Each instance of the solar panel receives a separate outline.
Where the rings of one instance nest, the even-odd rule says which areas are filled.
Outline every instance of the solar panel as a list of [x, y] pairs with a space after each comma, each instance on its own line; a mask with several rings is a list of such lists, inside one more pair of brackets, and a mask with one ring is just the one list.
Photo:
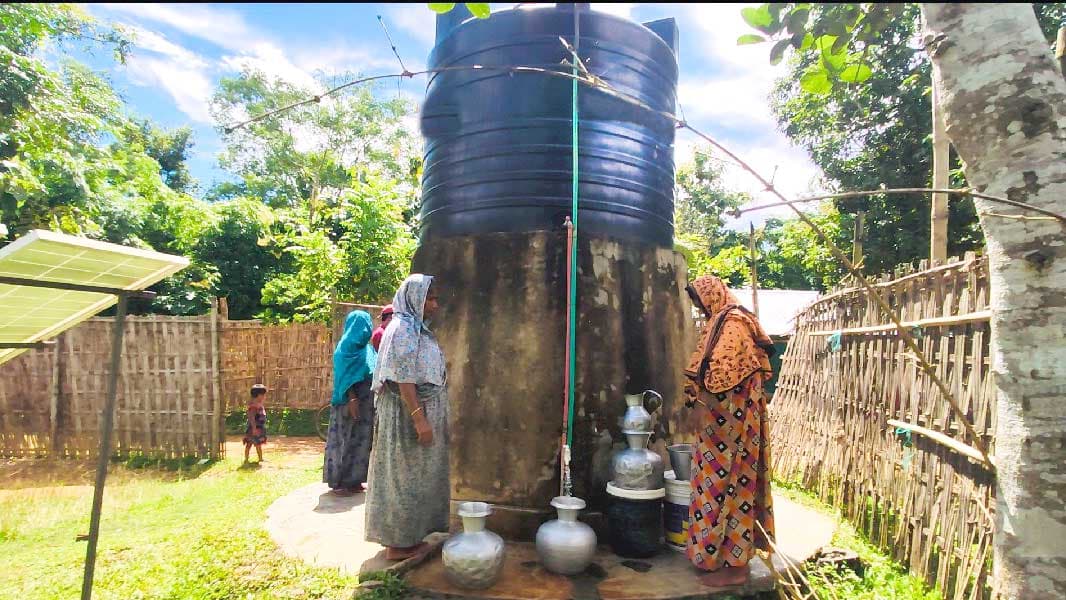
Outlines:
[[[187, 258], [36, 229], [0, 250], [0, 277], [132, 291], [142, 290], [184, 268], [189, 262]], [[113, 294], [0, 283], [0, 343], [32, 343], [47, 340], [110, 307], [118, 300]], [[26, 349], [0, 349], [0, 364], [12, 358]]]

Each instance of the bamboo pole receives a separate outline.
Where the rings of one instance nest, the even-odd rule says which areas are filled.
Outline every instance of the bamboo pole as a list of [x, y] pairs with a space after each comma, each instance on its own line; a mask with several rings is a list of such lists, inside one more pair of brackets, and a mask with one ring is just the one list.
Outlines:
[[[902, 326], [907, 328], [922, 327], [934, 327], [958, 325], [975, 322], [990, 322], [992, 311], [979, 311], [974, 313], [945, 317], [935, 317], [901, 322]], [[893, 331], [897, 329], [894, 324], [848, 328], [837, 330], [810, 331], [807, 335], [816, 336], [827, 336], [839, 333], [843, 335], [875, 333]]]
[[1061, 71], [1066, 78], [1066, 26], [1062, 26], [1058, 31], [1055, 55]]
[[62, 380], [60, 376], [62, 353], [62, 333], [57, 339], [57, 343], [53, 350], [51, 365], [52, 366], [51, 379], [49, 420], [50, 430], [50, 450], [52, 458], [62, 456], [59, 434], [59, 412]]
[[[949, 157], [950, 147], [935, 80], [932, 90], [933, 162], [932, 187], [938, 189], [946, 189], [949, 184]], [[940, 192], [932, 192], [931, 213], [930, 258], [936, 263], [943, 263], [947, 258], [948, 213], [948, 194]]]
[[221, 376], [220, 353], [221, 349], [219, 331], [219, 304], [222, 299], [217, 299], [212, 304], [210, 316], [211, 376], [210, 374], [212, 395], [211, 410], [211, 440], [210, 455], [214, 458], [220, 459], [224, 457], [225, 445], [225, 430], [224, 426], [225, 414], [221, 397]]
[[863, 245], [865, 233], [865, 211], [859, 210], [856, 214], [853, 235], [853, 262], [857, 267], [862, 264], [864, 255], [864, 247]]
[[759, 316], [758, 289], [758, 281], [757, 258], [754, 223], [750, 223], [749, 245], [751, 277], [752, 292], [753, 312], [757, 319]]
[[[924, 436], [937, 443], [949, 448], [978, 462], [985, 466], [985, 458], [983, 454], [975, 448], [939, 432], [906, 422], [894, 419], [887, 419], [886, 422], [889, 426], [905, 429]], [[988, 461], [994, 461], [994, 458], [990, 456]]]

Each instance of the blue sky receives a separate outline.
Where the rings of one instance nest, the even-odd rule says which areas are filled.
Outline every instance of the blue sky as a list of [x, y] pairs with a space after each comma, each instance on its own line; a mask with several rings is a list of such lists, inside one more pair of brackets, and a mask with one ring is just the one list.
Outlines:
[[[315, 75], [329, 77], [353, 71], [368, 75], [399, 72], [399, 68], [376, 19], [382, 15], [409, 70], [423, 67], [433, 42], [434, 16], [423, 3], [413, 4], [90, 4], [87, 9], [97, 18], [122, 24], [135, 33], [135, 46], [127, 65], [116, 65], [103, 55], [86, 61], [106, 73], [133, 110], [169, 127], [187, 125], [193, 127], [196, 145], [189, 166], [205, 188], [226, 175], [217, 167], [217, 155], [222, 146], [208, 107], [219, 78], [236, 74], [243, 67], [250, 66], [310, 88], [316, 85]], [[766, 45], [736, 47], [735, 39], [748, 31], [740, 17], [741, 4], [616, 4], [592, 4], [593, 8], [640, 21], [675, 17], [680, 28], [680, 102], [689, 121], [725, 144], [768, 175], [776, 170], [775, 184], [787, 194], [800, 194], [816, 188], [818, 172], [801, 149], [794, 148], [778, 130], [765, 97], [782, 68], [769, 66]], [[726, 180], [734, 188], [751, 192], [757, 201], [771, 201], [739, 168], [727, 167]], [[679, 163], [690, 157], [697, 139], [684, 132], [677, 139], [676, 154]], [[402, 83], [402, 93], [418, 101], [425, 87], [424, 77]], [[514, 4], [492, 4], [493, 10], [510, 9]]]

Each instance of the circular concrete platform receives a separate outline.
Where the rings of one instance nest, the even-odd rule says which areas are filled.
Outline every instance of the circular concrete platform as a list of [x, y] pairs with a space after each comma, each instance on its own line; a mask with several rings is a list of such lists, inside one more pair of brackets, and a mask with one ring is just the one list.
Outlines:
[[[414, 599], [423, 600], [690, 600], [741, 597], [774, 590], [775, 580], [764, 560], [756, 559], [751, 562], [751, 578], [744, 584], [727, 588], [707, 588], [700, 582], [698, 573], [681, 552], [665, 549], [650, 559], [629, 560], [616, 556], [605, 546], [600, 547], [592, 565], [582, 574], [570, 577], [551, 574], [539, 564], [534, 544], [508, 542], [506, 551], [504, 571], [499, 581], [488, 590], [468, 591], [450, 585], [445, 578], [439, 555], [413, 568], [406, 576]], [[830, 543], [837, 524], [832, 518], [778, 496], [774, 500], [778, 547], [793, 565], [802, 563]], [[788, 569], [785, 557], [778, 554], [773, 557], [774, 570], [785, 573]]]
[[[398, 563], [385, 561], [382, 547], [364, 540], [364, 494], [341, 497], [330, 494], [327, 484], [317, 483], [299, 489], [277, 500], [268, 508], [266, 528], [284, 554], [319, 566], [334, 567], [351, 574], [385, 570], [408, 571], [406, 577], [412, 589], [412, 598], [461, 598], [493, 600], [563, 599], [576, 598], [666, 600], [709, 598], [756, 593], [772, 589], [773, 581], [768, 568], [759, 560], [752, 561], [752, 577], [746, 585], [726, 590], [715, 590], [700, 586], [695, 572], [681, 553], [666, 548], [654, 558], [640, 561], [621, 559], [602, 547], [592, 567], [582, 575], [570, 578], [550, 574], [538, 564], [533, 544], [508, 543], [504, 577], [492, 588], [474, 593], [451, 588], [444, 579], [438, 555], [427, 560]], [[830, 517], [776, 495], [774, 502], [778, 546], [792, 561], [803, 562], [831, 542], [837, 523]], [[774, 557], [777, 570], [786, 568], [781, 557]]]
[[336, 567], [345, 573], [356, 574], [370, 570], [382, 570], [391, 564], [384, 560], [382, 546], [364, 540], [364, 509], [365, 493], [346, 497], [332, 495], [326, 483], [316, 483], [299, 489], [275, 501], [267, 510], [266, 529], [285, 555], [300, 559], [318, 566]]

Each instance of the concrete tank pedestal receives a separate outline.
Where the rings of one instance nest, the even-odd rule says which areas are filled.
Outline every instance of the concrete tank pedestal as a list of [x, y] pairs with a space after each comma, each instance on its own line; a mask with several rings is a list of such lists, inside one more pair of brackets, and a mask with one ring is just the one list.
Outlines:
[[[559, 442], [562, 431], [566, 345], [566, 231], [465, 235], [424, 240], [413, 260], [413, 271], [435, 275], [443, 310], [432, 326], [446, 355], [451, 414], [451, 476], [453, 504], [470, 500], [485, 501], [497, 506], [488, 528], [510, 539], [531, 540], [538, 526], [554, 514], [548, 502], [559, 493]], [[578, 306], [574, 438], [571, 467], [575, 494], [590, 502], [586, 519], [595, 527], [604, 502], [611, 453], [622, 446], [620, 421], [625, 409], [624, 394], [653, 389], [664, 395], [664, 407], [654, 415], [658, 440], [652, 445], [668, 461], [664, 445], [693, 439], [683, 433], [682, 368], [696, 341], [686, 292], [686, 264], [680, 253], [645, 243], [582, 235], [578, 241]]]

